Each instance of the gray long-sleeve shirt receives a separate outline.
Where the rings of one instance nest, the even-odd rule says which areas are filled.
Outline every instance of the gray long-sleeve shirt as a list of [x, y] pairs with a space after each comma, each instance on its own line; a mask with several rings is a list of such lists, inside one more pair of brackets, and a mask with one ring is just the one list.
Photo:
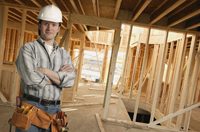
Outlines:
[[[46, 48], [44, 41], [40, 38], [37, 40], [24, 44], [21, 48], [17, 59], [15, 63], [19, 74], [21, 77], [21, 88], [23, 92], [23, 93], [32, 95], [43, 99], [54, 100], [59, 100], [61, 96], [62, 92], [62, 88], [68, 88], [73, 86], [76, 75], [74, 71], [70, 73], [70, 72], [59, 71], [65, 64], [69, 64], [74, 70], [74, 67], [71, 60], [71, 57], [67, 51], [57, 46], [59, 45], [54, 41], [52, 54], [49, 55]], [[40, 67], [49, 69], [58, 73], [61, 83], [59, 86], [55, 84], [50, 85], [46, 85], [49, 80], [49, 78], [45, 75], [37, 71], [37, 67]]]

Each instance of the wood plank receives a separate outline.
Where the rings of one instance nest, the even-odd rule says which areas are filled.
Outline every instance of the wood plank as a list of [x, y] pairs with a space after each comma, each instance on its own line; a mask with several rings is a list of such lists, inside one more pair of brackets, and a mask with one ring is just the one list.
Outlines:
[[115, 20], [111, 19], [103, 18], [88, 16], [81, 15], [79, 14], [71, 13], [71, 20], [70, 20], [72, 23], [81, 24], [92, 26], [105, 27], [115, 29], [121, 29], [120, 21], [119, 20]]
[[96, 0], [92, 0], [92, 3], [95, 16], [97, 16], [97, 11], [96, 4]]
[[164, 61], [165, 57], [164, 59], [165, 55], [165, 50], [167, 46], [167, 40], [169, 31], [166, 31], [165, 34], [165, 39], [163, 43], [164, 43], [163, 46], [163, 48], [161, 56], [162, 57], [159, 65], [158, 74], [157, 80], [156, 84], [154, 97], [153, 99], [153, 103], [151, 111], [151, 115], [150, 122], [153, 122], [154, 117], [155, 113], [156, 106], [158, 94], [158, 91], [160, 87], [162, 80], [162, 76], [161, 78], [162, 72], [162, 70], [164, 66], [163, 63], [165, 63]]
[[153, 10], [150, 14], [151, 15], [155, 12], [167, 2], [169, 0], [164, 0], [157, 8]]
[[198, 10], [197, 10], [193, 12], [192, 13], [185, 16], [173, 22], [172, 22], [167, 26], [170, 27], [171, 27], [180, 23], [184, 21], [197, 15], [200, 14], [200, 9]]
[[11, 38], [10, 40], [11, 36], [11, 29], [9, 28], [7, 29], [6, 38], [5, 50], [4, 53], [5, 53], [4, 56], [4, 60], [7, 61], [8, 61], [9, 55], [10, 42]]
[[8, 102], [4, 95], [3, 95], [1, 91], [0, 92], [0, 99], [1, 99], [3, 103], [7, 103]]
[[135, 113], [133, 118], [133, 122], [135, 125], [137, 115], [138, 109], [140, 98], [141, 91], [142, 89], [142, 85], [144, 73], [145, 68], [146, 64], [147, 55], [149, 46], [149, 41], [151, 29], [150, 27], [148, 30], [147, 39], [146, 40], [145, 51], [143, 61], [142, 70], [140, 76], [139, 86], [138, 91], [136, 102], [134, 113]]
[[178, 1], [168, 8], [163, 12], [154, 18], [150, 23], [151, 24], [153, 24], [162, 18], [166, 15], [173, 10], [186, 1], [187, 0], [178, 0]]
[[14, 57], [13, 58], [14, 52], [14, 50], [16, 37], [16, 29], [12, 29], [12, 36], [11, 43], [10, 52], [9, 61], [12, 61], [13, 63], [13, 59]]
[[[189, 78], [191, 70], [193, 58], [194, 56], [194, 52], [197, 40], [197, 36], [196, 34], [192, 36], [191, 48], [190, 48], [188, 61], [186, 62], [188, 63], [186, 71], [184, 80], [182, 93], [181, 98], [179, 109], [183, 109], [185, 105], [185, 102], [187, 94], [189, 83]], [[178, 126], [177, 126], [179, 130], [180, 130], [182, 119], [182, 115], [179, 115], [176, 123], [177, 123]]]
[[192, 29], [196, 28], [200, 26], [200, 23], [197, 23], [197, 24], [187, 27], [186, 30]]
[[146, 95], [146, 100], [145, 98], [146, 101], [145, 102], [149, 103], [150, 101], [150, 96], [152, 91], [152, 87], [154, 75], [155, 74], [156, 64], [158, 56], [159, 45], [154, 45], [154, 49], [151, 63], [152, 70], [150, 74], [149, 81], [148, 79], [148, 83], [147, 87], [148, 85], [147, 91], [149, 91], [145, 93], [149, 93]]
[[108, 77], [106, 86], [106, 90], [104, 100], [104, 112], [103, 119], [107, 119], [108, 116], [109, 104], [111, 96], [112, 86], [112, 84], [114, 76], [114, 72], [116, 64], [117, 56], [120, 44], [120, 37], [121, 29], [117, 29], [115, 33], [114, 38], [113, 44], [111, 57], [110, 62]]
[[14, 56], [14, 60], [13, 61], [15, 62], [17, 58], [18, 52], [18, 47], [20, 35], [20, 30], [17, 30], [16, 32], [16, 36], [15, 47]]
[[[135, 78], [137, 67], [137, 66], [139, 55], [141, 43], [138, 43], [137, 46], [136, 56], [134, 61], [134, 65], [133, 69], [132, 78], [131, 84], [130, 91], [129, 99], [132, 99], [132, 95], [135, 82], [134, 84], [135, 81], [136, 83]], [[133, 55], [132, 53], [131, 56]], [[131, 62], [130, 63], [131, 65]]]
[[100, 130], [100, 132], [105, 132], [104, 128], [98, 113], [95, 113], [95, 116]]
[[35, 0], [31, 0], [34, 4], [40, 8], [42, 8], [42, 6]]
[[[18, 56], [19, 51], [23, 44], [24, 44], [24, 40], [25, 28], [26, 24], [25, 26], [26, 20], [27, 10], [25, 9], [23, 9], [23, 11], [21, 25], [19, 40], [17, 49], [14, 49], [18, 51], [17, 52], [16, 56]], [[17, 69], [16, 67], [14, 74], [15, 77], [14, 78], [13, 90], [12, 99], [11, 105], [12, 107], [15, 101], [16, 103], [14, 96], [15, 98], [16, 93], [19, 92], [20, 86], [20, 77], [17, 71]]]
[[[189, 106], [193, 104], [194, 97], [195, 93], [196, 86], [198, 77], [198, 74], [200, 62], [200, 57], [198, 56], [200, 52], [200, 40], [199, 43], [198, 50], [196, 56], [197, 56], [195, 62], [193, 73], [192, 77], [192, 81], [190, 82], [192, 82], [192, 86], [190, 87], [189, 88], [189, 93], [187, 106]], [[187, 130], [188, 132], [190, 120], [192, 110], [191, 112], [191, 110], [187, 112], [186, 111], [185, 122], [184, 126], [185, 130]]]
[[197, 107], [200, 106], [200, 102], [197, 103], [183, 109], [181, 109], [172, 114], [170, 114], [160, 119], [149, 124], [148, 123], [148, 127], [152, 127], [157, 124], [172, 118], [187, 111], [188, 111]]
[[[31, 11], [38, 11], [39, 13], [40, 9], [41, 8], [37, 8], [23, 5], [13, 4], [6, 2], [7, 3], [1, 2], [0, 1], [0, 5], [4, 5], [8, 7], [12, 8], [25, 9]], [[62, 15], [67, 15], [70, 13], [62, 11]], [[37, 15], [38, 15], [38, 14], [37, 13]]]
[[152, 0], [146, 0], [137, 12], [132, 19], [132, 22], [134, 22], [144, 10]]
[[135, 7], [132, 11], [133, 13], [135, 11], [139, 4], [140, 4], [141, 0], [138, 0], [138, 1]]
[[172, 59], [174, 47], [174, 42], [175, 41], [171, 42], [170, 50], [169, 54], [168, 65], [166, 72], [166, 76], [165, 81], [163, 88], [163, 91], [161, 101], [160, 108], [161, 112], [164, 106], [164, 102], [166, 98], [167, 85], [169, 81], [169, 78], [171, 70], [171, 65], [172, 61], [173, 57]]
[[[5, 47], [6, 35], [7, 24], [8, 12], [8, 7], [4, 6], [5, 5], [0, 5], [0, 13], [4, 15], [1, 15], [0, 18], [0, 29], [1, 27], [0, 34], [0, 79], [1, 81], [2, 77], [2, 69], [3, 63], [4, 51]], [[0, 87], [2, 82], [0, 81], [0, 85]]]
[[118, 106], [117, 111], [116, 120], [118, 120], [118, 118], [120, 106], [121, 101], [122, 91], [124, 85], [122, 84], [124, 84], [125, 74], [126, 67], [127, 63], [128, 57], [129, 48], [131, 39], [132, 29], [132, 27], [134, 26], [130, 25], [129, 36], [127, 45], [126, 50], [126, 54], [125, 61], [123, 67], [122, 78], [120, 90], [120, 93], [118, 101]]
[[171, 96], [170, 98], [172, 100], [168, 103], [170, 104], [169, 108], [168, 112], [169, 110], [169, 114], [173, 113], [174, 106], [175, 100], [175, 96], [178, 83], [177, 83], [180, 75], [180, 68], [178, 67], [181, 67], [182, 58], [184, 50], [185, 44], [186, 46], [185, 40], [186, 42], [186, 34], [183, 34], [182, 43], [181, 43], [179, 48], [178, 48], [180, 51], [178, 55], [177, 54], [178, 59], [176, 59], [177, 61], [176, 60], [177, 64], [177, 68], [175, 73], [174, 71], [175, 74], [174, 77], [173, 81], [174, 79], [174, 85], [173, 83]]
[[97, 16], [100, 17], [100, 9], [99, 4], [99, 0], [97, 0]]
[[78, 2], [81, 8], [83, 15], [85, 15], [85, 13], [80, 0], [78, 0]]
[[61, 0], [62, 3], [67, 10], [69, 12], [71, 11], [69, 9], [63, 1], [64, 0]]
[[115, 11], [113, 19], [116, 19], [117, 16], [121, 5], [122, 0], [117, 0], [116, 3], [115, 7]]

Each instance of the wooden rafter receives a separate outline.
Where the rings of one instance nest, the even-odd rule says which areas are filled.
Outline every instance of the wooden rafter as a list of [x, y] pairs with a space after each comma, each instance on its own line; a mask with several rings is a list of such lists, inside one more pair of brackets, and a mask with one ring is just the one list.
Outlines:
[[170, 14], [169, 15], [168, 17], [170, 18], [171, 17], [178, 13], [192, 4], [198, 0], [192, 0], [191, 2], [184, 6], [183, 6], [178, 10]]
[[171, 27], [184, 21], [197, 15], [200, 14], [200, 9], [199, 9], [195, 11], [190, 14], [187, 15], [175, 21], [168, 25], [168, 27]]
[[186, 30], [187, 30], [199, 27], [200, 25], [200, 23], [197, 23], [197, 24], [187, 27]]
[[52, 4], [47, 0], [45, 0], [47, 4], [51, 5], [49, 4]]
[[121, 5], [122, 0], [117, 0], [115, 8], [114, 18], [112, 19], [116, 19], [117, 16]]
[[59, 7], [54, 0], [49, 0], [51, 3], [58, 7]]
[[[15, 15], [15, 16], [10, 15], [10, 14], [8, 15], [19, 21], [21, 21], [21, 19], [20, 20], [21, 16], [14, 12], [10, 10], [9, 11], [10, 13], [14, 15]], [[38, 25], [34, 23], [27, 19], [26, 20], [26, 21], [34, 25]], [[18, 17], [19, 17], [18, 19], [17, 18]], [[15, 17], [16, 16], [17, 16], [17, 17]]]
[[157, 8], [152, 11], [150, 15], [151, 15], [155, 12], [167, 2], [169, 0], [164, 0]]
[[[75, 0], [70, 0], [71, 3], [74, 9], [77, 14], [80, 14], [76, 5], [74, 1]], [[84, 27], [86, 31], [88, 31], [87, 26], [86, 28], [86, 24], [85, 26], [84, 24], [82, 28], [82, 25], [78, 24], [78, 25], [82, 32], [84, 32], [84, 31], [83, 27]]]
[[76, 13], [79, 14], [78, 8], [77, 8], [75, 3], [74, 0], [70, 0], [70, 2], [72, 5]]
[[25, 6], [26, 5], [22, 2], [20, 1], [22, 0], [14, 0], [21, 5]]
[[153, 24], [162, 18], [170, 12], [180, 5], [186, 1], [187, 0], [180, 0], [178, 1], [172, 5], [172, 6], [168, 8], [163, 12], [152, 20], [150, 23], [151, 24]]
[[42, 6], [35, 0], [31, 0], [34, 4], [40, 8], [42, 8]]
[[139, 16], [148, 5], [152, 0], [146, 0], [137, 12], [132, 19], [132, 22], [134, 22]]
[[138, 0], [138, 1], [135, 7], [132, 11], [133, 13], [135, 11], [141, 1], [142, 0]]
[[96, 4], [96, 0], [92, 0], [93, 8], [95, 16], [97, 16], [97, 11]]
[[64, 0], [61, 0], [62, 3], [67, 10], [69, 12], [71, 11], [69, 9], [63, 1]]
[[[38, 23], [38, 20], [27, 14], [28, 17], [32, 19]], [[15, 10], [19, 11], [21, 13], [23, 12], [21, 10], [16, 8]]]
[[100, 9], [99, 4], [99, 0], [97, 0], [97, 16], [100, 17]]
[[83, 14], [85, 15], [85, 13], [81, 3], [80, 0], [78, 0], [80, 6]]

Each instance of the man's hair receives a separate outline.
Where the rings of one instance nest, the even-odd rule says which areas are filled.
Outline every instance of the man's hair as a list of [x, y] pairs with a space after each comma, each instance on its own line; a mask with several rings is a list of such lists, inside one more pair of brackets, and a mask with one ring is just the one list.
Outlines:
[[[38, 34], [40, 37], [40, 29], [38, 27]], [[39, 24], [41, 24], [43, 20], [40, 19], [39, 22]], [[61, 24], [59, 21], [59, 26], [60, 28]], [[58, 34], [54, 37], [57, 38], [55, 37], [59, 34], [57, 33]]]

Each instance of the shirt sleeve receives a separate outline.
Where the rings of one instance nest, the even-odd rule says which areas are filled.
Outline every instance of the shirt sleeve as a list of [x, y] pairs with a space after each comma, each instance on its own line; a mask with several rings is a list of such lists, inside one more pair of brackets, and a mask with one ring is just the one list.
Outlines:
[[69, 66], [73, 68], [73, 72], [69, 72], [59, 71], [57, 72], [59, 76], [61, 82], [59, 86], [59, 87], [68, 88], [72, 87], [74, 85], [74, 81], [76, 77], [75, 68], [74, 70], [74, 65], [72, 63], [71, 57], [67, 51], [65, 50], [64, 49], [63, 58], [66, 58], [62, 61], [64, 61], [63, 67], [66, 63], [67, 64], [71, 65]]
[[36, 86], [38, 88], [42, 88], [46, 85], [49, 80], [49, 78], [45, 75], [37, 71], [36, 67], [36, 63], [37, 63], [35, 55], [32, 49], [33, 49], [30, 45], [26, 44], [24, 45], [23, 45], [19, 52], [18, 58], [17, 59], [15, 63], [19, 74], [26, 84], [29, 85]]

